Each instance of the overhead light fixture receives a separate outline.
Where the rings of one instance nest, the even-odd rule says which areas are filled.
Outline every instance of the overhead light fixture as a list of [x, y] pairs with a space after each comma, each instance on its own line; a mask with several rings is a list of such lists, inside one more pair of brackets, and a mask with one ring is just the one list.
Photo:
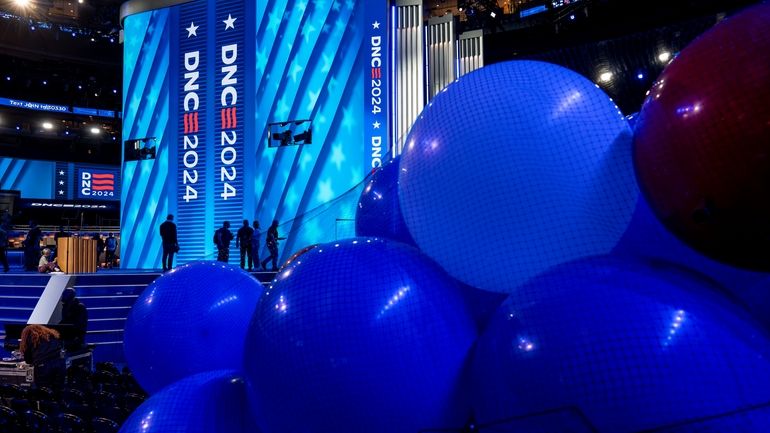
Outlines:
[[18, 6], [24, 8], [25, 8], [30, 5], [30, 0], [14, 0], [14, 3]]
[[96, 127], [91, 127], [90, 130], [91, 134], [97, 135], [101, 133], [101, 129]]
[[604, 72], [600, 74], [599, 79], [600, 82], [606, 83], [611, 81], [613, 77], [613, 73], [611, 72]]
[[42, 125], [43, 128], [47, 130], [51, 130], [53, 128], [53, 124], [50, 122], [43, 122]]
[[662, 51], [658, 56], [658, 60], [663, 63], [667, 63], [671, 58], [671, 53], [668, 51]]

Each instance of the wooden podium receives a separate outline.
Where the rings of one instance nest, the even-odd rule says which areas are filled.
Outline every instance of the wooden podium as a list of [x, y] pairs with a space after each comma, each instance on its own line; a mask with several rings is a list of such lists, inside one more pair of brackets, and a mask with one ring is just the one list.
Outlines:
[[87, 239], [76, 237], [64, 237], [58, 239], [57, 250], [57, 263], [64, 273], [96, 273], [96, 268], [97, 257], [96, 255], [97, 241], [93, 239]]

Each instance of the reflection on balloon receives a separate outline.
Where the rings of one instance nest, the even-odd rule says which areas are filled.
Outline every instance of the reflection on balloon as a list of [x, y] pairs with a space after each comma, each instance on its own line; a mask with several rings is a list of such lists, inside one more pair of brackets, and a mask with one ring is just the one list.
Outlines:
[[237, 267], [218, 262], [208, 261], [191, 263], [176, 268], [158, 278], [144, 290], [135, 303], [127, 319], [124, 335], [124, 350], [128, 364], [140, 385], [148, 392], [153, 393], [168, 384], [191, 374], [211, 370], [212, 356], [216, 357], [217, 368], [241, 369], [244, 339], [248, 324], [263, 288], [253, 277]]
[[[693, 426], [703, 427], [709, 425], [698, 421], [713, 416], [720, 425], [732, 425], [730, 431], [751, 431], [744, 409], [770, 402], [770, 339], [744, 311], [722, 296], [710, 280], [685, 270], [658, 264], [625, 261], [615, 258], [597, 257], [559, 266], [535, 278], [515, 291], [498, 311], [479, 341], [473, 367], [474, 401], [480, 426], [494, 423], [511, 426], [537, 425], [541, 431], [591, 431], [619, 433], [652, 430], [681, 423], [694, 431]], [[770, 411], [769, 405], [756, 412]], [[513, 417], [520, 417], [521, 423], [514, 422]]]
[[723, 21], [681, 51], [656, 82], [643, 106], [635, 128], [634, 161], [640, 184], [656, 214], [670, 230], [694, 248], [715, 259], [750, 269], [770, 271], [770, 203], [767, 199], [770, 195], [770, 160], [767, 156], [767, 147], [770, 142], [770, 103], [770, 33], [766, 30], [770, 17], [770, 3], [765, 2]]
[[356, 217], [356, 235], [361, 236], [381, 237], [405, 243], [411, 245], [415, 245], [403, 219], [399, 201], [398, 188], [399, 165], [400, 157], [396, 157], [388, 163], [374, 172], [364, 188], [358, 202]]
[[[612, 249], [628, 224], [638, 195], [631, 160], [631, 132], [626, 120], [608, 96], [584, 77], [556, 65], [530, 61], [515, 61], [490, 65], [463, 76], [435, 97], [416, 121], [407, 139], [399, 170], [399, 197], [406, 224], [420, 249], [436, 261], [454, 277], [471, 286], [490, 291], [511, 292], [522, 282], [554, 265], [589, 255], [607, 253]], [[462, 109], [462, 122], [457, 121], [457, 109]]]
[[247, 336], [245, 367], [253, 390], [252, 409], [261, 428], [266, 432], [373, 433], [414, 432], [424, 428], [462, 427], [470, 415], [461, 384], [461, 371], [476, 336], [474, 326], [454, 282], [439, 267], [413, 248], [401, 243], [372, 238], [355, 239], [320, 245], [302, 256], [301, 260], [279, 273], [257, 308]]
[[246, 384], [241, 378], [241, 373], [229, 370], [216, 370], [191, 376], [168, 386], [151, 397], [135, 410], [123, 424], [119, 433], [207, 433], [216, 432], [239, 433], [259, 433], [249, 414]]

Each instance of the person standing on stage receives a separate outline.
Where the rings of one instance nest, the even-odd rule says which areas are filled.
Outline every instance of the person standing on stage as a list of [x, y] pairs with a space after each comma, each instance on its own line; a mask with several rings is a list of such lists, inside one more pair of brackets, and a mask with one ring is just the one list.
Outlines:
[[267, 271], [266, 264], [270, 261], [272, 261], [272, 266], [271, 271], [276, 272], [278, 271], [277, 263], [278, 257], [278, 241], [284, 239], [278, 236], [278, 224], [279, 224], [277, 220], [273, 220], [272, 224], [269, 228], [267, 232], [266, 241], [266, 245], [271, 255], [261, 262], [262, 269]]
[[259, 257], [260, 239], [261, 236], [260, 231], [260, 225], [258, 220], [253, 220], [253, 232], [250, 244], [250, 253], [248, 267], [250, 272], [254, 263], [258, 267], [260, 263]]
[[115, 265], [116, 257], [117, 244], [117, 240], [114, 236], [113, 233], [109, 233], [107, 238], [105, 240], [105, 247], [107, 267], [111, 268]]
[[224, 221], [222, 226], [215, 232], [214, 237], [214, 242], [217, 247], [218, 253], [217, 260], [225, 263], [229, 262], [229, 251], [230, 243], [233, 238], [233, 236], [229, 229], [230, 225], [230, 221]]
[[173, 258], [175, 253], [179, 251], [176, 225], [173, 221], [174, 217], [172, 214], [169, 214], [165, 222], [162, 223], [159, 230], [162, 241], [162, 263], [163, 273], [173, 268]]
[[41, 254], [40, 245], [40, 241], [42, 234], [41, 230], [35, 221], [31, 219], [30, 224], [30, 228], [23, 243], [24, 244], [25, 264], [25, 270], [32, 271], [37, 270], [38, 262]]
[[251, 241], [254, 231], [249, 225], [249, 221], [244, 218], [242, 227], [236, 232], [236, 248], [240, 248], [240, 267], [244, 270], [248, 261], [248, 270], [252, 271], [251, 245]]

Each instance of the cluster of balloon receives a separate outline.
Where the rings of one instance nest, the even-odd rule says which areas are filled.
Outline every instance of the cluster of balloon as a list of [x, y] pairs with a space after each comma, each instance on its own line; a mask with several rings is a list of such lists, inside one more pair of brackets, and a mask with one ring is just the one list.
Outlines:
[[670, 230], [691, 246], [709, 256], [728, 263], [755, 270], [770, 271], [770, 200], [770, 160], [767, 149], [770, 137], [770, 35], [767, 31], [770, 20], [770, 3], [765, 2], [723, 21], [686, 47], [668, 66], [653, 86], [642, 108], [635, 127], [634, 161], [640, 185], [655, 213]]
[[154, 393], [168, 385], [193, 374], [212, 370], [211, 356], [215, 353], [217, 369], [243, 370], [243, 343], [247, 329], [258, 300], [263, 290], [261, 284], [250, 275], [237, 267], [214, 261], [202, 261], [182, 265], [159, 277], [144, 290], [135, 303], [129, 314], [124, 331], [124, 350], [127, 362], [139, 384], [149, 393]]
[[245, 357], [246, 374], [251, 384], [252, 412], [264, 432], [368, 432], [372, 433], [415, 432], [430, 429], [462, 426], [471, 416], [462, 372], [477, 333], [454, 281], [435, 264], [413, 247], [389, 240], [362, 237], [318, 246], [304, 254], [299, 261], [280, 272], [259, 304], [248, 332]]
[[[559, 266], [531, 280], [510, 295], [478, 341], [473, 367], [473, 400], [479, 426], [500, 428], [507, 424], [511, 431], [531, 431], [523, 428], [536, 422], [541, 431], [563, 431], [568, 424], [582, 427], [568, 431], [628, 432], [646, 431], [767, 431], [770, 412], [767, 407], [760, 413], [742, 413], [747, 409], [770, 403], [770, 339], [744, 310], [722, 297], [710, 281], [697, 274], [679, 268], [598, 256]], [[712, 422], [728, 427], [724, 430], [712, 429]], [[755, 417], [763, 414], [766, 423], [759, 425]], [[679, 430], [666, 426], [685, 426]]]
[[[515, 61], [491, 65], [463, 76], [436, 96], [414, 124], [407, 138], [399, 168], [399, 198], [406, 225], [419, 248], [443, 267], [449, 274], [472, 287], [497, 292], [511, 292], [521, 283], [554, 265], [589, 255], [609, 253], [624, 232], [633, 212], [638, 194], [631, 159], [632, 133], [625, 118], [608, 96], [593, 83], [576, 73], [556, 65], [532, 61]], [[462, 107], [464, 122], [456, 121], [457, 108]]]

